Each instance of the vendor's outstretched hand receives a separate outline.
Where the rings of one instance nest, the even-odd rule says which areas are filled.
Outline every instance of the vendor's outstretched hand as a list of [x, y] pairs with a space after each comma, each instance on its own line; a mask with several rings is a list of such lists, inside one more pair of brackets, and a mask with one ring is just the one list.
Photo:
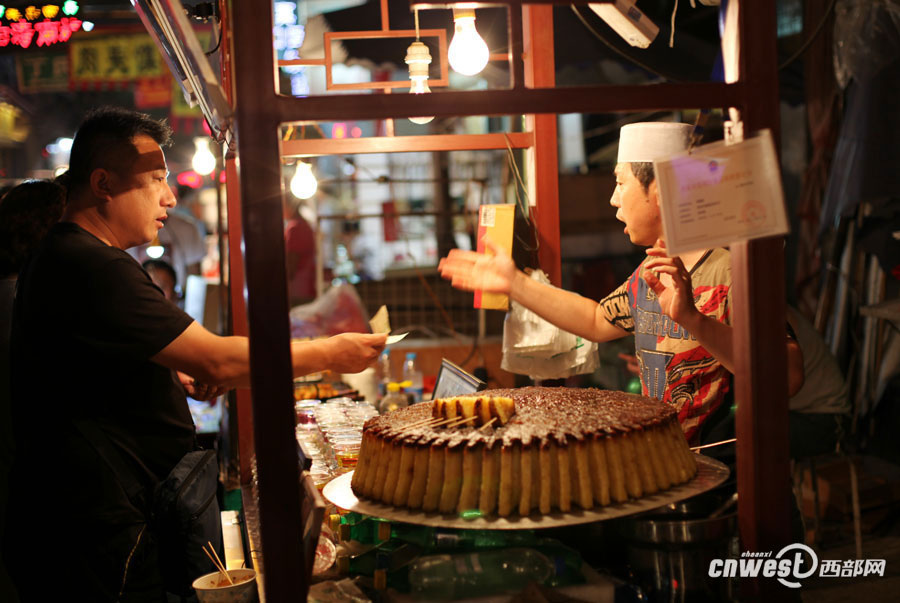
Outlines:
[[441, 275], [444, 279], [450, 280], [452, 285], [456, 288], [469, 291], [478, 290], [493, 293], [509, 294], [517, 272], [514, 262], [504, 249], [485, 236], [485, 245], [489, 253], [480, 253], [455, 249], [450, 251], [447, 257], [441, 259], [438, 267]]
[[[663, 313], [667, 315], [679, 324], [684, 324], [698, 312], [694, 302], [693, 289], [690, 275], [679, 257], [668, 257], [663, 239], [658, 239], [653, 247], [649, 248], [646, 253], [650, 258], [644, 265], [643, 278], [657, 296]], [[662, 275], [670, 277], [663, 280]]]

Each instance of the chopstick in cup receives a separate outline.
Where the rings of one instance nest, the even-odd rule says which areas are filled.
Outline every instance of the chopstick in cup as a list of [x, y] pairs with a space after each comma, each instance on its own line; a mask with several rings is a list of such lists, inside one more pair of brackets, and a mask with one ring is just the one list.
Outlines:
[[234, 583], [232, 579], [228, 573], [226, 569], [222, 564], [214, 548], [208, 540], [210, 550], [208, 551], [205, 546], [201, 547], [206, 555], [208, 556], [215, 566], [220, 573], [224, 574], [230, 585], [233, 585]]
[[226, 575], [229, 579], [229, 583], [233, 584], [233, 581], [228, 573], [225, 564], [221, 560], [218, 555], [213, 545], [208, 541], [207, 543], [211, 551], [215, 558], [218, 562], [218, 565], [222, 568]]

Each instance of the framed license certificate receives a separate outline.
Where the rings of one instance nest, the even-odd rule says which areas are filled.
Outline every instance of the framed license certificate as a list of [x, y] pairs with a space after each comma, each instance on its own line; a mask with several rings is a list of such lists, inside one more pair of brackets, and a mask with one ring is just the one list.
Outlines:
[[770, 131], [765, 130], [742, 142], [729, 145], [719, 142], [697, 147], [690, 151], [653, 162], [660, 198], [661, 215], [666, 246], [670, 256], [690, 251], [726, 246], [739, 241], [785, 234], [789, 230], [780, 175], [780, 170]]

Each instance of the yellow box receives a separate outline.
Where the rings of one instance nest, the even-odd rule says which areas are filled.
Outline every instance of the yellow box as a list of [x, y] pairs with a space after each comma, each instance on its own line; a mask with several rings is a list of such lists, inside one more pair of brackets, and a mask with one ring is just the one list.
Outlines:
[[[515, 216], [515, 204], [494, 204], [490, 205], [481, 205], [479, 213], [477, 248], [478, 253], [487, 253], [484, 242], [484, 237], [488, 236], [494, 243], [505, 249], [508, 254], [512, 254], [513, 237]], [[487, 293], [478, 290], [474, 291], [474, 308], [508, 310], [508, 296], [503, 294]]]

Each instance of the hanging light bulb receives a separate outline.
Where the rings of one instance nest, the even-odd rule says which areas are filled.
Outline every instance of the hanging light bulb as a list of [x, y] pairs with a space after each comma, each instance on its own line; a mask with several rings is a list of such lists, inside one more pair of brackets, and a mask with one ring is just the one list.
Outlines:
[[153, 259], [159, 259], [164, 254], [165, 248], [161, 243], [157, 234], [150, 243], [146, 250], [148, 256]]
[[308, 163], [297, 161], [295, 173], [290, 183], [290, 189], [293, 195], [300, 199], [309, 199], [316, 193], [318, 185], [316, 178], [312, 171], [312, 166]]
[[[432, 58], [428, 49], [425, 44], [417, 40], [411, 44], [408, 49], [405, 61], [409, 68], [409, 76], [411, 81], [410, 94], [420, 94], [429, 93], [430, 89], [428, 85], [429, 66], [432, 62]], [[427, 124], [433, 120], [434, 116], [422, 116], [420, 117], [409, 117], [410, 121], [417, 124]]]
[[453, 8], [455, 27], [455, 33], [448, 50], [448, 61], [455, 71], [463, 75], [472, 76], [481, 72], [487, 64], [490, 56], [490, 52], [487, 45], [477, 32], [475, 26], [475, 9], [459, 9]]
[[208, 139], [205, 137], [197, 137], [194, 139], [195, 147], [195, 153], [192, 159], [192, 166], [195, 171], [202, 176], [208, 175], [215, 169], [216, 163], [216, 159], [209, 148]]

